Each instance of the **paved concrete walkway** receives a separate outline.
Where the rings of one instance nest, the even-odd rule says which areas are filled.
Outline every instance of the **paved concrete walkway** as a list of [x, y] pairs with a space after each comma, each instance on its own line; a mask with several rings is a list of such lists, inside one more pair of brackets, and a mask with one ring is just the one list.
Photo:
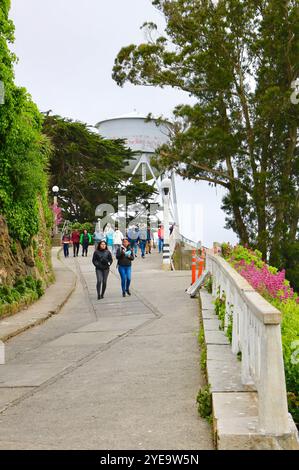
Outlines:
[[52, 317], [44, 323], [13, 338], [6, 343], [7, 364], [0, 366], [0, 449], [213, 449], [210, 425], [198, 416], [195, 397], [204, 380], [200, 374], [197, 340], [198, 322], [198, 303], [183, 292], [189, 281], [189, 273], [179, 272], [167, 273], [160, 270], [161, 258], [156, 254], [148, 255], [145, 260], [137, 259], [134, 263], [132, 296], [122, 299], [119, 277], [114, 268], [109, 277], [106, 299], [96, 301], [95, 276], [90, 254], [88, 258], [69, 258], [65, 262], [78, 276], [77, 287], [69, 300], [58, 315]]

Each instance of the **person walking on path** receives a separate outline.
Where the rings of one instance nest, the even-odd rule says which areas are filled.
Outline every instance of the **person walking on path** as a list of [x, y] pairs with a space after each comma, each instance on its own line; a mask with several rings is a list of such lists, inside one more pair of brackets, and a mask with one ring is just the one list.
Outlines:
[[121, 280], [122, 293], [123, 297], [126, 297], [126, 294], [131, 295], [129, 288], [131, 283], [131, 266], [133, 259], [134, 261], [134, 256], [133, 251], [130, 245], [128, 238], [124, 238], [121, 247], [117, 250], [116, 257], [118, 261], [118, 269], [120, 274]]
[[82, 246], [82, 256], [84, 256], [84, 254], [87, 258], [89, 244], [93, 243], [92, 242], [92, 238], [91, 236], [85, 228], [84, 230], [80, 237], [80, 243]]
[[128, 230], [128, 239], [130, 243], [131, 247], [134, 252], [135, 257], [137, 257], [138, 248], [139, 236], [139, 228], [134, 226], [130, 226]]
[[150, 227], [149, 225], [147, 228], [147, 237], [146, 250], [146, 254], [151, 254], [151, 251], [154, 237]]
[[111, 253], [113, 252], [113, 245], [114, 231], [111, 225], [109, 224], [107, 224], [107, 227], [106, 227], [104, 232], [108, 248]]
[[97, 286], [96, 284], [98, 299], [103, 299], [106, 289], [110, 266], [113, 264], [113, 259], [111, 253], [108, 249], [107, 244], [105, 239], [100, 241], [98, 245], [96, 250], [93, 255], [92, 262], [96, 268]]
[[158, 230], [158, 239], [159, 239], [158, 243], [158, 247], [159, 253], [162, 253], [163, 249], [164, 241], [164, 227], [165, 226], [161, 225]]
[[117, 250], [121, 247], [122, 243], [124, 237], [121, 231], [117, 228], [116, 229], [113, 235], [113, 253], [116, 254]]
[[73, 255], [74, 257], [78, 257], [80, 242], [80, 232], [76, 229], [72, 231], [71, 239], [73, 246]]
[[93, 235], [94, 247], [95, 245], [95, 250], [97, 249], [99, 244], [101, 240], [105, 239], [104, 233], [97, 227], [99, 226], [97, 226]]
[[141, 252], [141, 257], [144, 258], [145, 258], [145, 251], [147, 240], [147, 230], [145, 226], [144, 226], [140, 229], [139, 236], [139, 241]]
[[68, 232], [64, 232], [62, 236], [62, 242], [64, 253], [64, 258], [69, 257], [69, 245], [71, 242], [71, 237], [69, 233]]

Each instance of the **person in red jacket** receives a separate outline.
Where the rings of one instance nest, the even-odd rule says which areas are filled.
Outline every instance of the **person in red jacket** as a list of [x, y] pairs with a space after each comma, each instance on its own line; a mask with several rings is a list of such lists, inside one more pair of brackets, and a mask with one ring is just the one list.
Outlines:
[[73, 255], [74, 257], [78, 257], [79, 250], [80, 244], [80, 232], [77, 230], [72, 231], [71, 240], [73, 244]]

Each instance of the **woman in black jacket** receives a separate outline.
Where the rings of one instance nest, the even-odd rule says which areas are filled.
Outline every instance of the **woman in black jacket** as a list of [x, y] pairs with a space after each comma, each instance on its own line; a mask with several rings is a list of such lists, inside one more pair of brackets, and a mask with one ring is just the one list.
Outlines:
[[131, 281], [131, 265], [134, 258], [133, 249], [131, 248], [129, 240], [125, 237], [123, 240], [122, 246], [117, 250], [116, 257], [118, 261], [118, 268], [120, 275], [121, 279], [122, 293], [123, 297], [126, 297], [126, 294], [131, 295], [129, 288]]
[[92, 261], [96, 269], [97, 283], [97, 289], [98, 299], [103, 299], [107, 284], [107, 281], [109, 273], [109, 269], [113, 261], [111, 253], [108, 249], [106, 241], [102, 240], [98, 245], [96, 251], [94, 252]]

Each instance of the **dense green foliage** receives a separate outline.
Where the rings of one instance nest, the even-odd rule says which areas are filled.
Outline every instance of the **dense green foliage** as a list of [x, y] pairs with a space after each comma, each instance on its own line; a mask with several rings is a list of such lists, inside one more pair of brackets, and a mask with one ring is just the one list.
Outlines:
[[282, 312], [282, 323], [281, 327], [282, 333], [282, 339], [287, 390], [288, 392], [288, 400], [289, 410], [293, 416], [296, 423], [299, 424], [299, 362], [298, 358], [299, 340], [299, 304], [294, 301], [291, 299], [284, 302], [280, 302], [274, 299], [271, 303]]
[[10, 313], [15, 311], [11, 308], [15, 305], [32, 303], [32, 301], [36, 300], [42, 296], [44, 292], [43, 281], [34, 279], [31, 275], [26, 277], [17, 279], [13, 286], [0, 286], [0, 315]]
[[14, 27], [8, 16], [10, 1], [5, 0], [0, 3], [0, 80], [4, 83], [5, 91], [5, 103], [0, 106], [0, 213], [4, 215], [7, 221], [11, 237], [21, 241], [24, 247], [30, 244], [32, 236], [38, 233], [39, 227], [39, 208], [38, 199], [42, 203], [46, 218], [50, 225], [51, 219], [47, 203], [47, 178], [45, 170], [47, 165], [47, 160], [51, 149], [48, 139], [41, 134], [42, 124], [42, 117], [24, 88], [18, 88], [14, 83], [13, 63], [15, 62], [15, 57], [8, 48], [8, 43], [12, 43], [14, 38]]
[[148, 43], [124, 47], [116, 58], [113, 74], [115, 80], [121, 86], [127, 81], [137, 85], [170, 86], [185, 91], [197, 100], [194, 105], [178, 106], [175, 111], [176, 120], [170, 145], [163, 146], [157, 159], [158, 168], [174, 168], [183, 177], [222, 186], [227, 190], [222, 206], [227, 214], [227, 225], [237, 233], [242, 244], [248, 244], [259, 249], [272, 265], [287, 268], [287, 274], [294, 287], [299, 288], [299, 251], [298, 232], [299, 210], [299, 164], [297, 140], [299, 123], [299, 104], [294, 104], [290, 98], [294, 91], [294, 82], [299, 76], [299, 0], [220, 0], [216, 3], [208, 0], [151, 0], [166, 19], [166, 34], [160, 37], [156, 25], [149, 23], [144, 25], [148, 32]]
[[118, 196], [126, 196], [128, 204], [137, 202], [145, 203], [153, 192], [153, 188], [146, 184], [140, 182], [138, 178], [132, 178], [124, 170], [129, 160], [133, 158], [133, 152], [125, 147], [123, 140], [113, 140], [103, 139], [98, 133], [93, 131], [86, 124], [57, 116], [46, 116], [43, 128], [46, 135], [51, 139], [54, 150], [50, 162], [50, 173], [51, 183], [60, 187], [59, 200], [65, 218], [71, 221], [85, 222], [94, 220], [96, 207], [102, 203], [111, 204], [117, 213], [118, 201]]
[[73, 230], [77, 230], [81, 232], [85, 231], [86, 229], [89, 233], [93, 233], [95, 229], [95, 225], [93, 223], [87, 222], [83, 223], [75, 222], [71, 224], [70, 229]]

